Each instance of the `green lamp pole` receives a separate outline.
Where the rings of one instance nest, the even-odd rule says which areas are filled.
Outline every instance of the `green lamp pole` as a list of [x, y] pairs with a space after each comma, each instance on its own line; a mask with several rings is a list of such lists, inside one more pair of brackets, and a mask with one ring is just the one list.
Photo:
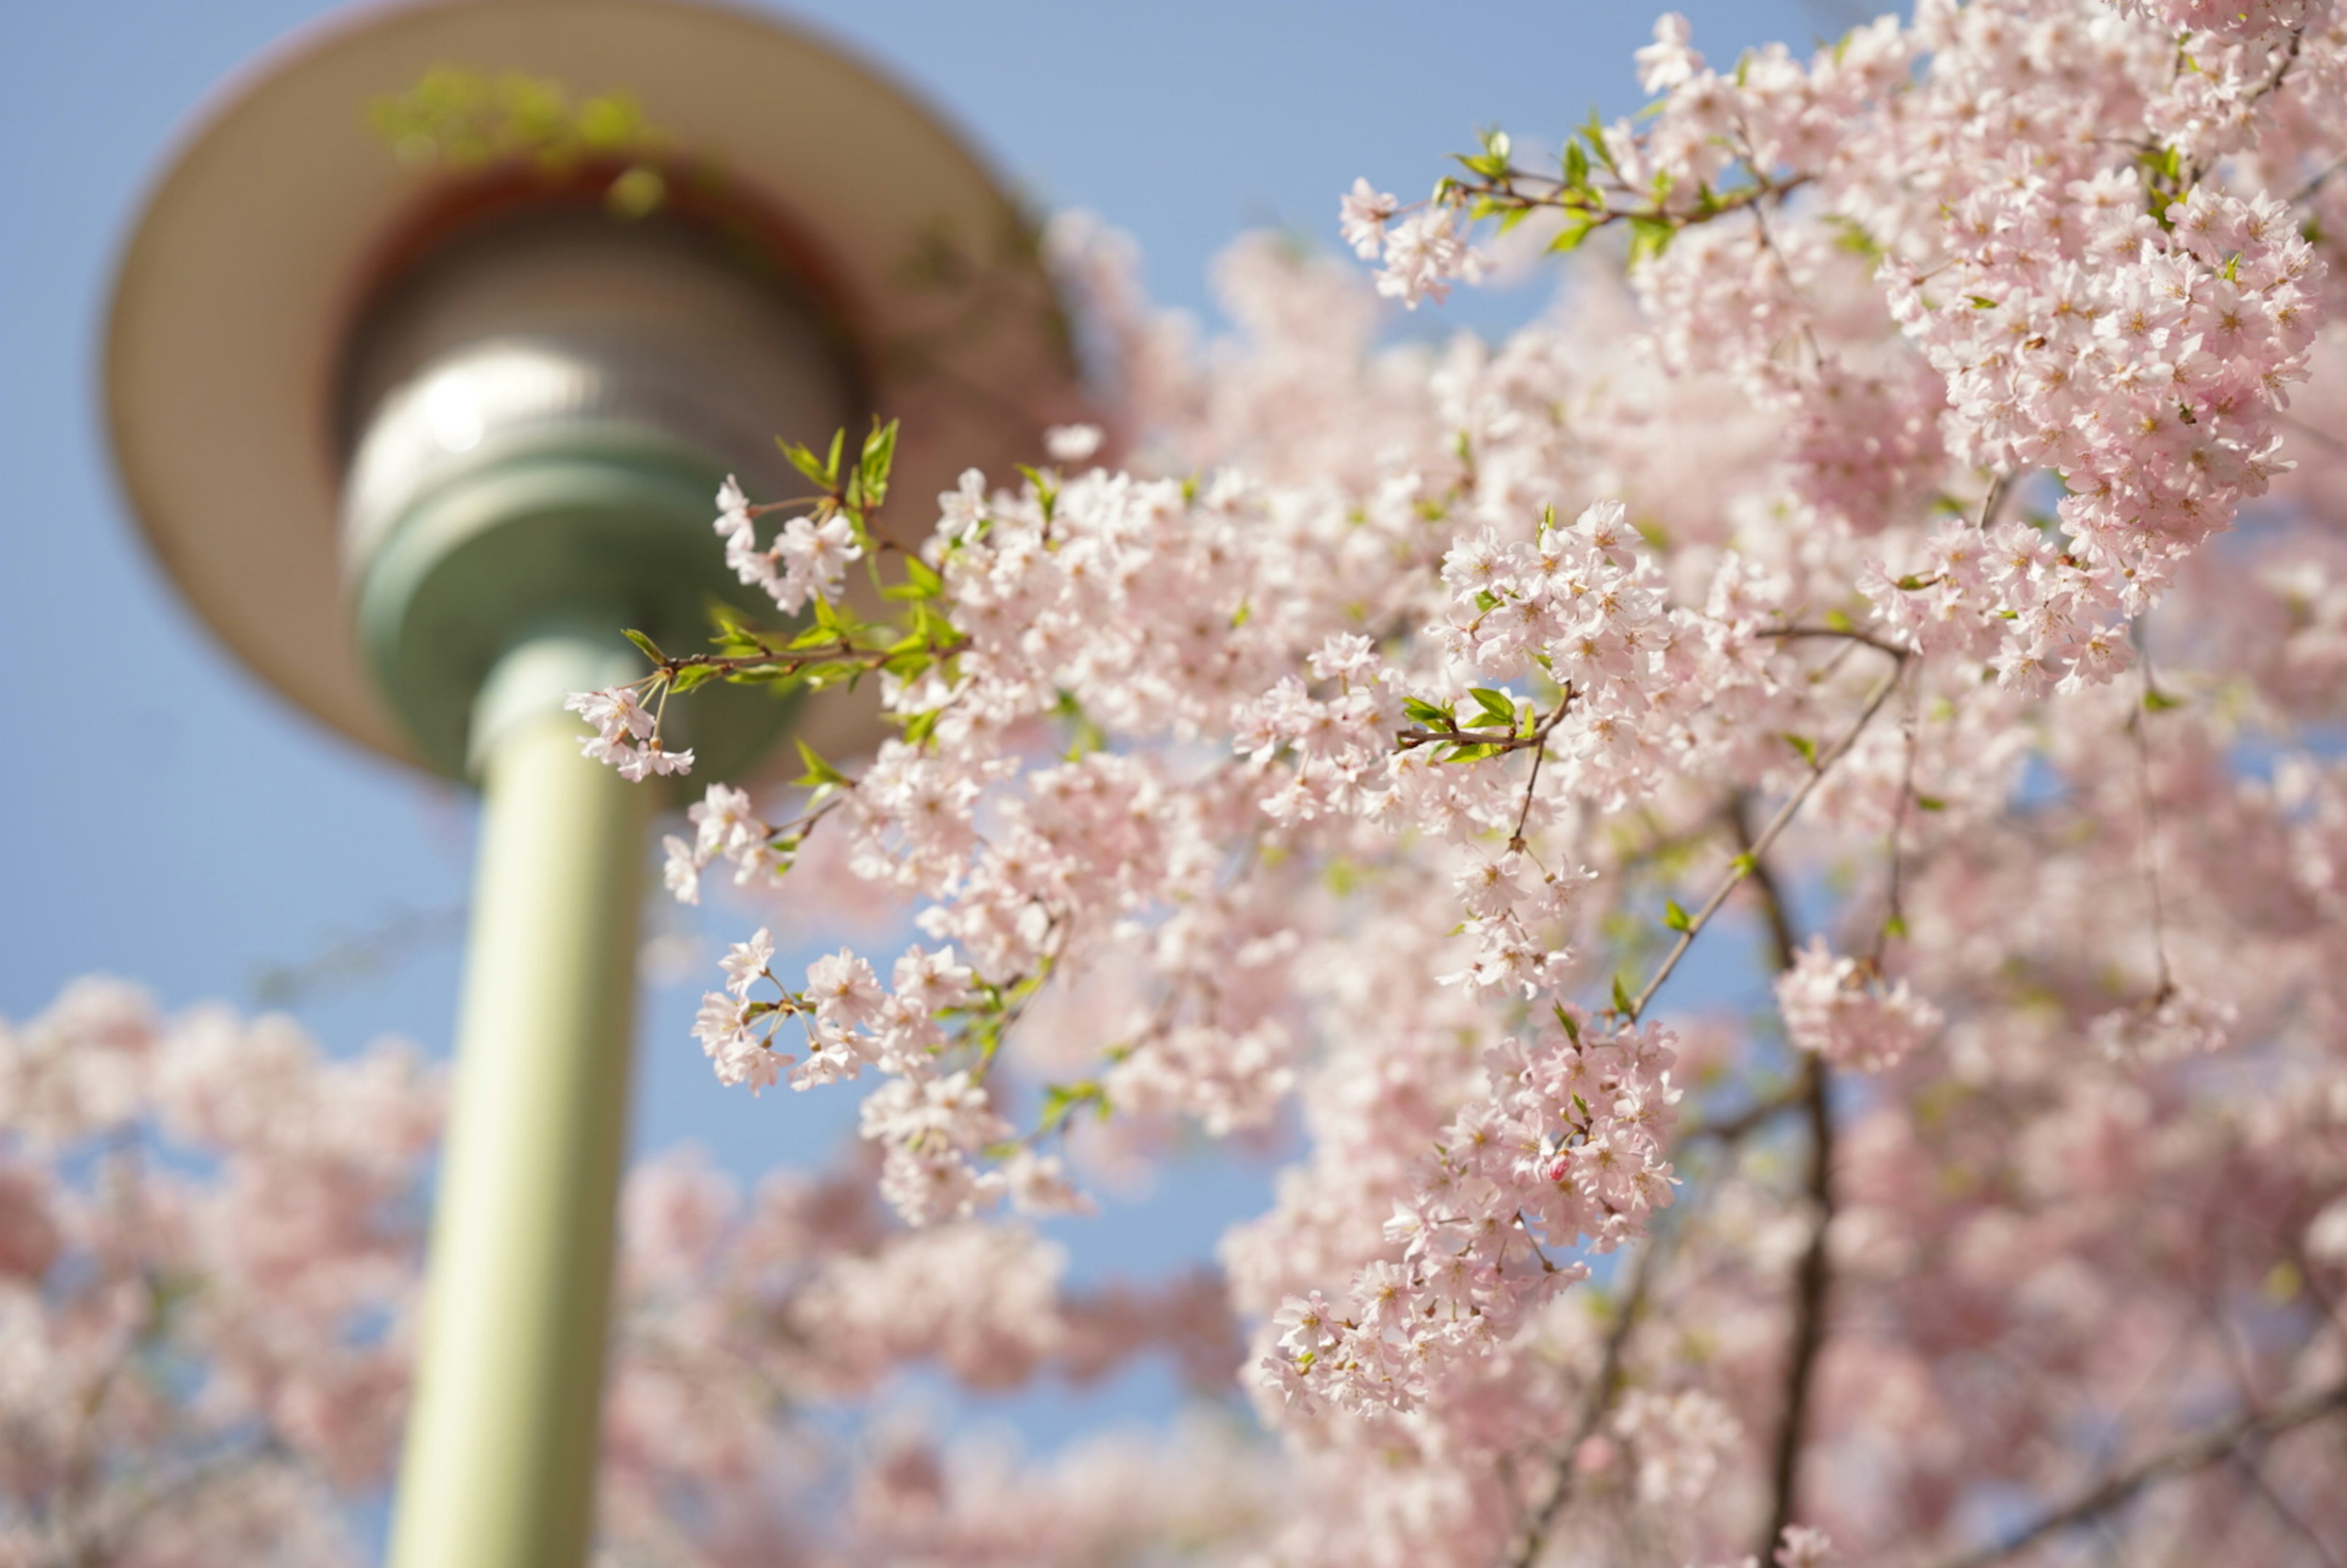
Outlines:
[[[770, 496], [792, 493], [771, 437], [815, 442], [881, 408], [905, 421], [896, 493], [926, 500], [970, 464], [1001, 470], [1081, 405], [1057, 302], [1017, 212], [956, 138], [891, 85], [771, 18], [665, 0], [446, 0], [354, 12], [302, 38], [212, 107], [151, 196], [120, 265], [108, 343], [108, 419], [126, 493], [157, 554], [199, 614], [262, 680], [361, 746], [482, 790], [480, 844], [455, 1073], [392, 1551], [394, 1568], [579, 1568], [589, 1550], [648, 820], [660, 795], [584, 757], [564, 696], [643, 674], [623, 629], [694, 647], [712, 600], [740, 600], [709, 524], [726, 472]], [[600, 200], [618, 168], [408, 169], [364, 128], [366, 105], [447, 66], [633, 94], [658, 131], [672, 200], [650, 217], [620, 221]], [[755, 693], [711, 689], [669, 720], [707, 775], [738, 776], [793, 714]], [[852, 713], [812, 710], [794, 721], [841, 752], [871, 730]]]
[[[395, 1568], [436, 1568], [438, 1564], [572, 1565], [585, 1561], [612, 1248], [610, 1223], [625, 1129], [620, 1085], [628, 1074], [637, 886], [646, 794], [579, 754], [574, 724], [547, 709], [517, 722], [488, 747], [473, 935], [459, 1032], [459, 1075], [440, 1180], [451, 1197], [436, 1213], [431, 1298], [421, 1341], [425, 1360], [409, 1424], [392, 1558]], [[592, 672], [600, 651], [592, 642], [547, 640], [517, 651], [548, 671]]]

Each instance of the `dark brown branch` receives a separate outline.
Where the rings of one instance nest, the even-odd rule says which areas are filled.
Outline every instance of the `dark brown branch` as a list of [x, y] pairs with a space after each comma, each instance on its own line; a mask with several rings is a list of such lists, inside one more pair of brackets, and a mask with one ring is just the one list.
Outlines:
[[[1766, 1562], [1787, 1525], [1794, 1522], [1799, 1498], [1799, 1463], [1805, 1442], [1816, 1368], [1824, 1344], [1826, 1315], [1832, 1283], [1829, 1235], [1835, 1207], [1832, 1176], [1836, 1140], [1830, 1108], [1830, 1074], [1821, 1059], [1810, 1054], [1804, 1061], [1798, 1093], [1807, 1123], [1808, 1145], [1805, 1187], [1813, 1213], [1813, 1227], [1795, 1274], [1793, 1310], [1778, 1424], [1772, 1450], [1770, 1512], [1755, 1555]], [[1781, 973], [1795, 964], [1798, 945], [1784, 897], [1773, 871], [1755, 845], [1740, 809], [1733, 817], [1739, 842], [1752, 867], [1749, 881], [1762, 906], [1777, 967]]]
[[1821, 1060], [1812, 1055], [1805, 1063], [1800, 1087], [1809, 1141], [1805, 1186], [1814, 1211], [1813, 1230], [1796, 1271], [1794, 1307], [1779, 1421], [1772, 1450], [1770, 1514], [1757, 1552], [1763, 1561], [1795, 1518], [1799, 1493], [1799, 1470], [1817, 1365], [1824, 1344], [1826, 1314], [1831, 1286], [1829, 1232], [1835, 1206], [1831, 1179], [1834, 1148], [1829, 1071]]
[[2260, 1411], [2246, 1410], [2230, 1419], [2187, 1439], [2101, 1481], [1998, 1543], [1943, 1560], [1937, 1568], [1987, 1568], [2013, 1558], [2049, 1535], [2101, 1519], [2153, 1484], [2229, 1460], [2239, 1449], [2255, 1440], [2270, 1440], [2347, 1408], [2347, 1380], [2289, 1398]]
[[1768, 845], [1752, 835], [1745, 815], [1746, 802], [1739, 799], [1728, 816], [1742, 857], [1748, 862], [1747, 878], [1759, 903], [1769, 937], [1773, 967], [1779, 972], [1791, 969], [1797, 961], [1798, 939], [1792, 929], [1786, 902], [1773, 870], [1764, 860]]
[[1571, 1498], [1575, 1470], [1574, 1459], [1582, 1445], [1598, 1433], [1622, 1387], [1627, 1342], [1644, 1311], [1665, 1244], [1664, 1235], [1656, 1234], [1639, 1255], [1627, 1288], [1604, 1345], [1598, 1371], [1585, 1394], [1574, 1430], [1554, 1459], [1546, 1494], [1529, 1512], [1502, 1560], [1506, 1568], [1530, 1568]]

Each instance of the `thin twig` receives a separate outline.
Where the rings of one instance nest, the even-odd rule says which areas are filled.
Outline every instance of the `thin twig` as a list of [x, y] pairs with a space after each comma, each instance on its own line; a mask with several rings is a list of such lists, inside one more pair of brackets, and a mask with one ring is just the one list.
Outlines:
[[2238, 1448], [2255, 1440], [2274, 1438], [2347, 1408], [2347, 1381], [2341, 1381], [2279, 1402], [2261, 1411], [2247, 1410], [2107, 1477], [1997, 1543], [1943, 1560], [1936, 1568], [1986, 1568], [2011, 1559], [2048, 1535], [2094, 1521], [2125, 1504], [2151, 1484], [2228, 1460]]
[[1640, 1253], [1618, 1311], [1603, 1348], [1597, 1374], [1586, 1392], [1574, 1430], [1557, 1455], [1546, 1495], [1530, 1511], [1502, 1561], [1506, 1568], [1530, 1568], [1572, 1496], [1577, 1451], [1602, 1426], [1622, 1385], [1627, 1341], [1643, 1314], [1668, 1233], [1656, 1233]]
[[1903, 745], [1901, 780], [1886, 845], [1888, 869], [1884, 917], [1877, 931], [1872, 958], [1873, 968], [1880, 973], [1892, 934], [1905, 935], [1903, 906], [1903, 835], [1911, 804], [1914, 797], [1913, 781], [1916, 761], [1921, 687], [1920, 661], [1911, 664], [1906, 673], [1907, 699], [1901, 717]]
[[2232, 1455], [2233, 1464], [2240, 1470], [2268, 1510], [2291, 1532], [2310, 1545], [2328, 1568], [2347, 1568], [2337, 1553], [2273, 1486], [2256, 1456], [2249, 1452], [2246, 1446]]
[[2157, 970], [2156, 992], [2150, 1005], [2157, 1009], [2175, 993], [2166, 937], [2164, 908], [2157, 857], [2158, 822], [2152, 779], [2146, 723], [2156, 690], [2152, 682], [2147, 649], [2140, 649], [2141, 636], [2138, 629], [2139, 658], [2141, 661], [2143, 702], [2130, 716], [2128, 727], [2136, 755], [2136, 779], [2141, 819], [2143, 876], [2146, 881]]
[[1799, 624], [1790, 624], [1786, 626], [1763, 628], [1754, 632], [1755, 636], [1766, 640], [1787, 641], [1817, 639], [1836, 640], [1870, 647], [1895, 657], [1904, 657], [1910, 652], [1908, 649], [1854, 628]]
[[1788, 825], [1832, 766], [1856, 741], [1898, 684], [1909, 655], [1897, 651], [1895, 667], [1869, 697], [1857, 719], [1828, 747], [1818, 754], [1810, 772], [1753, 841], [1753, 848], [1736, 861], [1726, 876], [1680, 933], [1680, 938], [1629, 1006], [1626, 1020], [1635, 1022], [1678, 966], [1694, 941]]
[[2270, 78], [2247, 98], [2242, 107], [2246, 108], [2276, 92], [2280, 88], [2301, 55], [2305, 29], [2301, 23], [2291, 31], [2288, 46]]
[[1497, 755], [1542, 746], [1575, 700], [1577, 692], [1568, 683], [1556, 707], [1530, 730], [1461, 728], [1430, 729], [1414, 725], [1396, 731], [1396, 750], [1407, 751], [1430, 743], [1446, 743], [1490, 746]]
[[2297, 190], [2285, 199], [2285, 205], [2294, 206], [2311, 198], [2332, 178], [2347, 168], [2347, 154], [2342, 154], [2312, 176]]
[[1782, 1114], [1801, 1107], [1805, 1102], [1805, 1088], [1798, 1081], [1782, 1091], [1759, 1099], [1739, 1110], [1715, 1120], [1696, 1121], [1682, 1125], [1677, 1135], [1681, 1144], [1706, 1139], [1733, 1145]]
[[2004, 503], [2014, 487], [2013, 477], [2010, 474], [2001, 472], [1996, 475], [1983, 497], [1981, 512], [1975, 528], [1983, 533], [1995, 525]]
[[[880, 668], [904, 651], [898, 649], [859, 647], [845, 639], [802, 649], [774, 649], [760, 641], [761, 653], [737, 656], [702, 654], [665, 656], [658, 661], [660, 675], [667, 681], [687, 669], [708, 669], [722, 676], [755, 671], [788, 676], [817, 663], [836, 662], [857, 664], [866, 669]], [[969, 645], [966, 639], [957, 638], [922, 648], [919, 651], [941, 660], [964, 651]]]

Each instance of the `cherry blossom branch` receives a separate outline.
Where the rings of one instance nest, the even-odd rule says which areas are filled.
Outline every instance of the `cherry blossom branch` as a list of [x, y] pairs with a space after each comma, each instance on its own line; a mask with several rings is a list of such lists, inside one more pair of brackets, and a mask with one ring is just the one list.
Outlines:
[[2121, 1506], [2151, 1485], [2228, 1460], [2238, 1449], [2252, 1441], [2273, 1439], [2347, 1408], [2347, 1379], [2283, 1400], [2261, 1411], [2245, 1411], [2109, 1476], [1995, 1544], [1943, 1560], [1936, 1568], [1987, 1568], [2013, 1558], [2050, 1534], [2094, 1521]]
[[[1568, 684], [1555, 709], [1528, 730], [1466, 727], [1437, 728], [1412, 725], [1396, 731], [1396, 748], [1404, 752], [1430, 743], [1450, 743], [1491, 748], [1482, 755], [1498, 755], [1530, 748], [1544, 748], [1545, 741], [1573, 704], [1577, 692]], [[1536, 756], [1534, 776], [1536, 781], [1538, 760]], [[1521, 836], [1521, 820], [1516, 833]]]
[[[1570, 237], [1575, 246], [1590, 233], [1619, 222], [1660, 226], [1672, 233], [1739, 210], [1759, 211], [1765, 202], [1780, 200], [1813, 179], [1808, 173], [1779, 179], [1749, 168], [1753, 181], [1723, 194], [1705, 190], [1697, 206], [1686, 210], [1673, 210], [1658, 196], [1637, 207], [1615, 207], [1587, 177], [1585, 168], [1582, 179], [1562, 179], [1507, 166], [1495, 168], [1478, 169], [1481, 179], [1446, 180], [1450, 196], [1462, 202], [1472, 202], [1469, 212], [1475, 217], [1501, 216], [1504, 223], [1542, 209], [1562, 211], [1579, 221]], [[1611, 191], [1630, 196], [1634, 189], [1617, 178]], [[1471, 168], [1481, 159], [1466, 159]], [[1590, 138], [1602, 149], [1602, 139]]]
[[1683, 1126], [1678, 1134], [1681, 1144], [1703, 1139], [1733, 1145], [1778, 1116], [1802, 1106], [1807, 1099], [1804, 1087], [1798, 1081], [1784, 1091], [1765, 1097], [1718, 1120], [1693, 1122]]
[[[2287, 47], [2270, 77], [2242, 100], [2241, 110], [2245, 114], [2260, 102], [2280, 89], [2299, 58], [2303, 46], [2305, 27], [2302, 23], [2291, 30]], [[2180, 181], [2179, 195], [2189, 191], [2209, 170], [2197, 160], [2184, 169]], [[2179, 56], [2183, 51], [2179, 43]]]
[[1643, 1315], [1670, 1232], [1656, 1231], [1640, 1253], [1624, 1294], [1603, 1347], [1598, 1369], [1583, 1399], [1576, 1424], [1552, 1467], [1547, 1492], [1528, 1515], [1501, 1561], [1505, 1568], [1531, 1568], [1572, 1496], [1575, 1457], [1582, 1445], [1596, 1435], [1622, 1387], [1627, 1343]]
[[1871, 648], [1897, 658], [1906, 658], [1911, 650], [1855, 628], [1797, 623], [1785, 626], [1758, 629], [1753, 635], [1766, 640], [1790, 641], [1824, 639], [1843, 641]]
[[[1804, 1062], [1796, 1096], [1807, 1121], [1808, 1144], [1805, 1187], [1813, 1213], [1813, 1227], [1795, 1275], [1795, 1297], [1779, 1422], [1772, 1450], [1770, 1513], [1755, 1555], [1765, 1559], [1795, 1517], [1800, 1460], [1815, 1371], [1825, 1338], [1825, 1317], [1832, 1281], [1829, 1234], [1836, 1204], [1831, 1180], [1836, 1137], [1830, 1105], [1830, 1074], [1822, 1059], [1811, 1053]], [[1751, 862], [1750, 883], [1763, 907], [1777, 969], [1792, 968], [1798, 945], [1780, 886], [1752, 836], [1740, 808], [1730, 815], [1745, 858]], [[1894, 679], [1907, 669], [1903, 659]]]
[[2347, 154], [2342, 154], [2309, 178], [2307, 181], [2285, 200], [2285, 205], [2295, 206], [2311, 199], [2332, 179], [2347, 168]]
[[2301, 23], [2291, 30], [2288, 46], [2270, 77], [2244, 101], [2245, 108], [2279, 91], [2301, 56], [2304, 39], [2305, 25]]
[[[803, 648], [774, 648], [761, 639], [752, 638], [761, 651], [753, 655], [696, 654], [661, 656], [656, 661], [661, 680], [672, 682], [678, 674], [689, 670], [704, 670], [718, 677], [789, 678], [821, 663], [846, 663], [866, 671], [882, 668], [908, 651], [900, 647], [863, 647], [844, 638]], [[921, 650], [939, 659], [950, 657], [969, 645], [958, 637], [933, 644], [924, 644]]]
[[1897, 687], [1910, 656], [1903, 651], [1888, 650], [1896, 661], [1893, 670], [1870, 693], [1857, 719], [1812, 761], [1810, 773], [1786, 800], [1744, 853], [1738, 856], [1719, 885], [1681, 930], [1677, 941], [1623, 1014], [1635, 1023], [1669, 979], [1698, 937], [1792, 820], [1836, 762], [1848, 751]]

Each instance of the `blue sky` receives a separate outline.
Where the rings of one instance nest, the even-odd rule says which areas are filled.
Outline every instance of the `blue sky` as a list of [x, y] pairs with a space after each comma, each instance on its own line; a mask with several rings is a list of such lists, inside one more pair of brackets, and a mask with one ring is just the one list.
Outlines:
[[[387, 1030], [444, 1050], [460, 969], [456, 917], [469, 877], [474, 814], [469, 797], [354, 751], [276, 700], [203, 633], [144, 556], [110, 477], [100, 425], [99, 334], [113, 258], [174, 135], [216, 83], [280, 36], [329, 8], [302, 0], [78, 0], [15, 8], [6, 27], [13, 78], [0, 103], [8, 237], [0, 265], [0, 666], [9, 671], [17, 761], [0, 774], [8, 842], [0, 885], [0, 1017], [36, 1012], [71, 976], [104, 970], [148, 982], [170, 1007], [213, 997], [252, 1007], [270, 971], [314, 964], [371, 933], [390, 936], [380, 962], [297, 995], [290, 1006], [333, 1050], [350, 1050]], [[1491, 0], [1472, 6], [1260, 0], [1024, 0], [983, 6], [926, 0], [822, 0], [789, 9], [931, 100], [1037, 203], [1087, 208], [1140, 239], [1155, 297], [1210, 315], [1204, 277], [1211, 255], [1243, 230], [1276, 224], [1334, 247], [1337, 197], [1358, 173], [1404, 193], [1422, 190], [1482, 125], [1552, 143], [1597, 107], [1610, 118], [1639, 104], [1631, 61], [1654, 13], [1613, 0]], [[721, 1092], [687, 1036], [699, 975], [646, 994], [640, 1042], [636, 1136], [648, 1148], [693, 1137], [743, 1174], [819, 1154], [852, 1116], [852, 1097]], [[1261, 1205], [1261, 1175], [1197, 1173], [1124, 1224], [1069, 1234], [1080, 1272], [1200, 1254], [1228, 1217]], [[1863, 17], [1833, 0], [1683, 5], [1713, 59], [1775, 36], [1801, 46]], [[1496, 301], [1409, 321], [1413, 332], [1499, 323], [1523, 305]], [[738, 935], [744, 917], [720, 906], [701, 919], [711, 940]]]

